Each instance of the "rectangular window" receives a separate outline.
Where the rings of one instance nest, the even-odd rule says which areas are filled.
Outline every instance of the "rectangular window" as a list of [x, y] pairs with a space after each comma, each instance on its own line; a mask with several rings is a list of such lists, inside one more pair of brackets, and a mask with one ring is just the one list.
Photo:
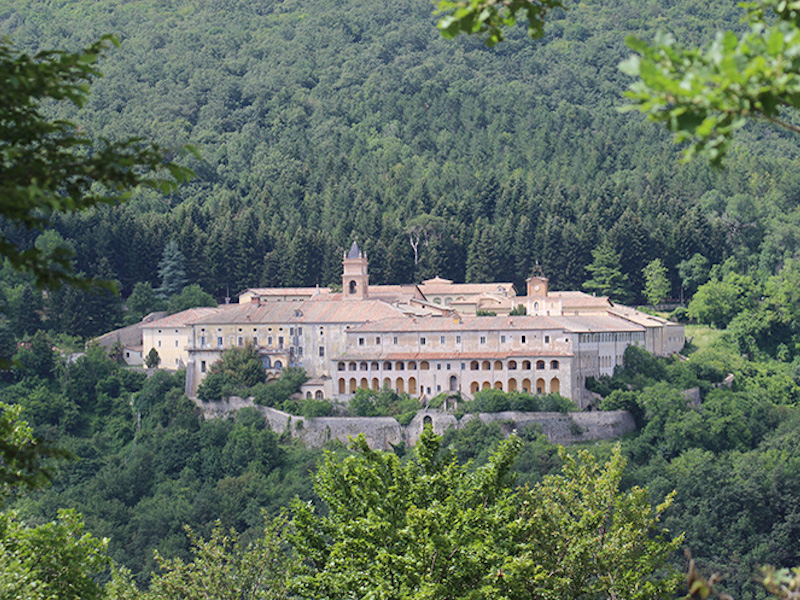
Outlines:
[[446, 368], [448, 371], [451, 370], [451, 366], [450, 364], [446, 364]]
[[301, 346], [299, 346], [297, 350], [298, 357], [299, 356], [303, 356], [303, 347]]
[[244, 338], [241, 336], [239, 336], [238, 339], [238, 344], [239, 346], [243, 346], [244, 344]]
[[460, 368], [461, 370], [465, 370], [465, 363], [460, 363]]
[[486, 344], [486, 337], [484, 336], [480, 336], [480, 344]]
[[441, 370], [441, 364], [437, 364], [437, 370]]
[[421, 337], [420, 340], [420, 345], [426, 345], [426, 339], [425, 337]]
[[219, 336], [218, 338], [217, 336], [217, 346], [218, 348], [222, 348], [223, 346], [223, 337]]
[[549, 335], [545, 335], [544, 338], [544, 342], [545, 344], [549, 344], [550, 342], [550, 337]]
[[505, 335], [501, 335], [501, 343], [505, 343], [506, 341], [506, 337]]
[[[159, 348], [160, 346], [161, 348], [161, 340], [158, 340], [157, 344]], [[203, 343], [201, 339], [201, 341], [201, 346]]]
[[461, 337], [462, 336], [458, 335], [456, 337], [456, 343], [459, 344], [461, 343]]
[[440, 336], [440, 344], [443, 345], [445, 344], [445, 336]]
[[398, 337], [396, 336], [394, 337], [393, 338], [393, 344], [398, 344]]
[[298, 336], [302, 335], [302, 327], [297, 327], [297, 334]]
[[294, 327], [290, 327], [289, 331], [290, 335], [290, 336], [294, 336], [294, 331], [295, 333]]
[[358, 345], [360, 346], [364, 346], [365, 340], [364, 338], [358, 338]]
[[325, 354], [325, 347], [323, 346], [319, 346], [319, 356], [320, 358], [324, 358]]
[[278, 344], [279, 348], [283, 348], [284, 344], [284, 338], [283, 336], [279, 336], [278, 339]]
[[380, 337], [376, 337], [375, 339], [375, 343], [376, 345], [380, 345], [381, 341], [381, 339]]
[[523, 335], [521, 337], [521, 343], [524, 344], [526, 343], [526, 337], [527, 336]]
[[268, 336], [268, 346], [272, 346], [273, 344], [273, 338], [272, 336]]
[[253, 345], [256, 346], [258, 345], [258, 338], [257, 336], [253, 336], [252, 341]]
[[201, 373], [205, 373], [206, 371], [206, 361], [201, 361], [201, 366], [200, 364], [201, 369]]
[[178, 340], [175, 340], [175, 346], [177, 349], [178, 345]]

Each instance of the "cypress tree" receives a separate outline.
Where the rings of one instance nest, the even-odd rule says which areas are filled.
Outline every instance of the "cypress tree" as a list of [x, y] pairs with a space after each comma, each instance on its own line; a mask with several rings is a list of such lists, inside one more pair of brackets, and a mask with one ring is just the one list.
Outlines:
[[158, 273], [161, 280], [161, 286], [156, 290], [159, 297], [166, 299], [180, 292], [188, 283], [185, 270], [185, 259], [178, 246], [177, 242], [173, 239], [168, 242], [165, 247], [160, 261], [158, 265]]

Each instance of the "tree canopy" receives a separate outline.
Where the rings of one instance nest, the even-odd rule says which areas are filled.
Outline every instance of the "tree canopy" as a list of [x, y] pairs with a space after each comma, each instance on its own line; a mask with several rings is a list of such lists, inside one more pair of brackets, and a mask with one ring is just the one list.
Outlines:
[[304, 566], [296, 585], [302, 595], [318, 598], [364, 597], [389, 599], [410, 598], [669, 598], [678, 584], [676, 573], [662, 570], [668, 555], [679, 545], [680, 538], [671, 539], [659, 529], [658, 517], [670, 502], [651, 508], [646, 490], [635, 488], [625, 493], [618, 490], [624, 462], [618, 448], [603, 468], [585, 452], [575, 458], [565, 457], [564, 473], [549, 477], [530, 489], [514, 491], [511, 467], [521, 445], [515, 436], [502, 443], [486, 464], [473, 471], [440, 449], [441, 440], [427, 426], [415, 447], [415, 459], [403, 464], [395, 454], [370, 450], [362, 436], [353, 442], [357, 454], [340, 460], [329, 454], [315, 477], [315, 489], [326, 509], [318, 514], [311, 504], [295, 502], [292, 541]]
[[[14, 48], [6, 38], [0, 38], [0, 200], [0, 214], [9, 225], [41, 230], [53, 223], [53, 215], [82, 211], [101, 204], [115, 204], [126, 198], [132, 188], [143, 185], [169, 191], [190, 175], [189, 170], [165, 159], [165, 152], [156, 146], [144, 143], [138, 138], [129, 138], [123, 141], [93, 140], [72, 122], [50, 116], [50, 103], [68, 101], [81, 108], [87, 100], [90, 81], [100, 75], [95, 65], [99, 57], [112, 45], [119, 45], [115, 36], [106, 36], [79, 52], [45, 50], [31, 56]], [[47, 252], [39, 247], [22, 248], [6, 233], [0, 235], [0, 254], [16, 268], [31, 274], [39, 286], [53, 286], [63, 282], [80, 283], [71, 273], [71, 253], [61, 245]]]

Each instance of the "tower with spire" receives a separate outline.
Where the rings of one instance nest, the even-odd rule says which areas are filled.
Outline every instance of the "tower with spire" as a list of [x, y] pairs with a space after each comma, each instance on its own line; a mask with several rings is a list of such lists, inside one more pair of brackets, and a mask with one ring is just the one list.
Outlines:
[[342, 287], [343, 295], [346, 300], [359, 300], [366, 299], [368, 295], [369, 278], [368, 271], [368, 263], [366, 255], [360, 250], [356, 241], [353, 241], [351, 248], [343, 257], [343, 272]]

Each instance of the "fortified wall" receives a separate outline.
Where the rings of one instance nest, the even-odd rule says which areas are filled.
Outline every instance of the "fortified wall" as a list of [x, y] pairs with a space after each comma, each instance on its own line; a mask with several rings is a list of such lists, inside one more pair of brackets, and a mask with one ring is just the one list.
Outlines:
[[227, 400], [212, 402], [193, 401], [203, 412], [205, 418], [225, 418], [242, 408], [254, 407], [263, 415], [271, 430], [279, 434], [287, 432], [294, 438], [300, 439], [307, 447], [321, 447], [330, 440], [338, 440], [347, 444], [348, 438], [363, 433], [370, 447], [376, 449], [387, 450], [402, 443], [408, 446], [414, 446], [427, 423], [431, 424], [435, 433], [442, 434], [447, 428], [463, 428], [471, 419], [479, 419], [487, 424], [497, 420], [506, 434], [521, 428], [538, 425], [551, 442], [566, 445], [582, 442], [617, 438], [635, 430], [635, 422], [628, 411], [576, 412], [569, 413], [547, 412], [507, 412], [466, 414], [459, 421], [452, 413], [436, 410], [420, 410], [406, 427], [392, 417], [327, 417], [307, 418], [291, 414], [272, 408], [257, 405], [250, 399], [232, 397]]

